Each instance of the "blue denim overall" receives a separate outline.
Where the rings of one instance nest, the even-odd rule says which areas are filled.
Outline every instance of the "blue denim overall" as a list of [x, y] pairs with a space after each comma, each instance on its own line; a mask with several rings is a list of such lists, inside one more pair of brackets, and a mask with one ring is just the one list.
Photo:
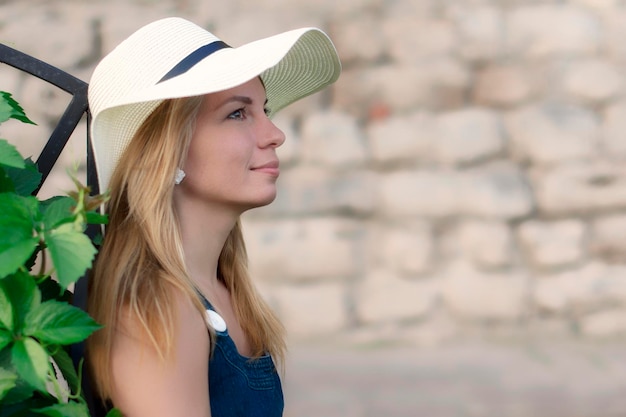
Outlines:
[[[256, 359], [252, 359], [240, 355], [227, 330], [221, 331], [216, 331], [216, 343], [212, 357], [209, 363], [209, 390], [211, 413], [212, 417], [279, 417], [283, 416], [284, 402], [280, 379], [271, 356], [267, 355]], [[206, 308], [215, 311], [212, 306], [205, 297], [201, 297]]]

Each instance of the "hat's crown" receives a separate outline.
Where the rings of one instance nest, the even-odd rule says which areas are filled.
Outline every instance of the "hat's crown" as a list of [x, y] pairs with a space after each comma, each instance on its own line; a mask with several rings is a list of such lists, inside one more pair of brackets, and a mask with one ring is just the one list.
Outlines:
[[[124, 102], [128, 95], [137, 93], [158, 83], [161, 78], [186, 56], [201, 46], [211, 43], [219, 39], [211, 33], [184, 19], [178, 18], [169, 18], [154, 22], [140, 29], [121, 43], [108, 55], [103, 59], [94, 72], [92, 80], [97, 80], [104, 72], [109, 83], [102, 83], [92, 82], [90, 86], [90, 106], [93, 115], [101, 110]], [[107, 89], [106, 93], [99, 91], [99, 89]], [[133, 61], [141, 64], [132, 65]]]

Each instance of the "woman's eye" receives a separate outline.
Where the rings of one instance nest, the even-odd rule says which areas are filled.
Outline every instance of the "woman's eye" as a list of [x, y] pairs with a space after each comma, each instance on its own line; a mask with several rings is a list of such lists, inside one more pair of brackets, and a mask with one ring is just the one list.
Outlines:
[[266, 107], [265, 109], [264, 107], [264, 112], [266, 116], [269, 116], [271, 113], [271, 109], [270, 109]]
[[235, 110], [235, 111], [229, 114], [228, 118], [231, 119], [238, 120], [236, 119], [241, 119], [245, 118], [245, 112], [243, 108], [241, 109]]

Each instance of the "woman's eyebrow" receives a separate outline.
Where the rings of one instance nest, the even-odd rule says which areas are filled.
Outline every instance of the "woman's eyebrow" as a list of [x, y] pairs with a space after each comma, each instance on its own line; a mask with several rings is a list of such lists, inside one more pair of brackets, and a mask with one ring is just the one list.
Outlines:
[[[248, 105], [252, 105], [254, 103], [253, 99], [247, 96], [243, 96], [237, 95], [228, 98], [219, 104], [216, 108], [219, 108], [224, 106], [232, 102], [237, 102]], [[264, 106], [268, 104], [268, 99], [266, 98], [264, 102]]]
[[249, 105], [253, 104], [253, 100], [249, 97], [245, 96], [241, 96], [237, 95], [238, 96], [232, 96], [228, 98], [219, 104], [218, 107], [223, 107], [223, 106], [232, 102], [239, 102], [244, 104]]

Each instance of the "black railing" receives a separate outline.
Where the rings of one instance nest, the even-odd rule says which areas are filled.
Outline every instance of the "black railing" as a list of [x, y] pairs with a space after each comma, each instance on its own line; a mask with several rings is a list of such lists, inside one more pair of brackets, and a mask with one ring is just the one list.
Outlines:
[[[37, 194], [47, 178], [81, 119], [85, 116], [87, 121], [87, 128], [85, 134], [87, 145], [86, 165], [87, 169], [87, 185], [91, 188], [92, 194], [98, 194], [99, 190], [93, 152], [89, 136], [90, 114], [88, 108], [87, 89], [89, 84], [49, 64], [0, 43], [0, 63], [4, 63], [32, 75], [57, 87], [72, 95], [72, 99], [48, 139], [36, 162], [38, 169], [42, 175], [41, 182], [33, 194]], [[86, 309], [88, 280], [86, 276], [78, 280], [75, 285], [72, 303], [82, 309]], [[92, 416], [96, 417], [103, 414], [102, 408], [93, 399], [88, 377], [83, 379], [83, 390], [90, 408]], [[84, 354], [84, 345], [80, 343], [71, 346], [70, 353], [76, 366]], [[99, 232], [98, 226], [90, 225], [87, 230], [87, 234], [93, 237]]]
[[[87, 95], [88, 84], [81, 80], [51, 65], [0, 43], [0, 62], [5, 63], [15, 68], [35, 76], [65, 91], [73, 96], [71, 101], [49, 138], [36, 163], [42, 175], [42, 182], [35, 192], [36, 195], [45, 181], [82, 117], [86, 114], [87, 122], [89, 126], [89, 117]], [[94, 194], [98, 194], [97, 174], [89, 139], [89, 129], [87, 128], [86, 136], [87, 144], [87, 182]]]

